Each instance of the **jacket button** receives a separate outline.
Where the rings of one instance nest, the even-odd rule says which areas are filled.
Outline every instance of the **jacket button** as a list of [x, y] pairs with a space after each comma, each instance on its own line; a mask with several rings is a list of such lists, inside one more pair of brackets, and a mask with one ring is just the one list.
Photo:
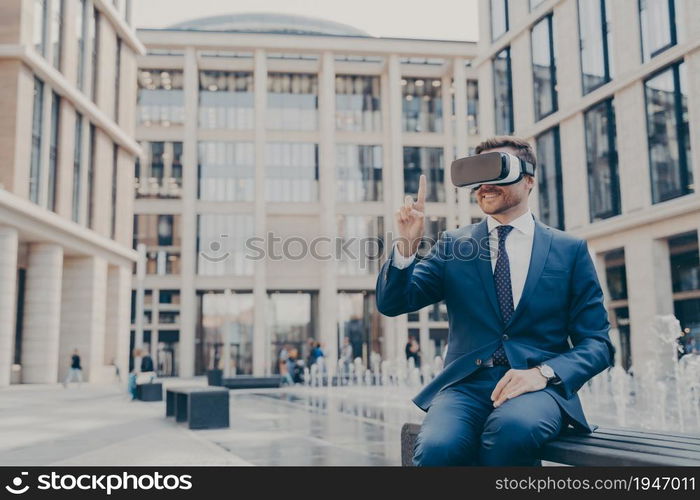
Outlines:
[[481, 359], [477, 358], [475, 361], [476, 365], [481, 365], [482, 361]]
[[509, 336], [506, 334], [505, 333], [502, 337], [503, 340], [505, 341], [509, 339]]

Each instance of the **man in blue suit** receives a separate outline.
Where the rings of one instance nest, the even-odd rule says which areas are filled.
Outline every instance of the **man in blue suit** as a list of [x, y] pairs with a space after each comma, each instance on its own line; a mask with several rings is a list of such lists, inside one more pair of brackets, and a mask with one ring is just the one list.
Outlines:
[[[376, 291], [378, 310], [388, 316], [402, 315], [445, 300], [449, 318], [449, 339], [444, 368], [412, 401], [427, 413], [414, 449], [414, 465], [442, 465], [539, 465], [538, 452], [542, 445], [570, 425], [575, 431], [592, 433], [576, 393], [586, 381], [613, 364], [615, 350], [608, 337], [609, 324], [601, 290], [586, 242], [546, 225], [534, 218], [528, 207], [528, 198], [534, 184], [534, 177], [523, 173], [519, 181], [510, 185], [482, 184], [476, 191], [478, 203], [487, 216], [482, 222], [446, 232], [423, 259], [415, 255], [424, 232], [426, 177], [420, 178], [417, 200], [407, 195], [404, 206], [395, 213], [399, 238], [388, 261], [381, 268]], [[514, 137], [497, 137], [479, 144], [475, 153], [506, 152], [536, 166], [535, 154], [529, 143]]]

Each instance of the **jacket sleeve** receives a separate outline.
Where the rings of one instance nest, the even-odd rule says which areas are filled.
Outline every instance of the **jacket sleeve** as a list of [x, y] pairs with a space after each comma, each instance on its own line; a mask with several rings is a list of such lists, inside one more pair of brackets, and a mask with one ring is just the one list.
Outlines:
[[585, 241], [581, 241], [578, 246], [572, 276], [567, 328], [569, 337], [573, 346], [571, 350], [546, 361], [563, 383], [556, 386], [568, 400], [591, 378], [613, 364], [615, 349], [609, 338], [609, 324], [602, 291]]
[[392, 265], [393, 253], [381, 268], [376, 285], [376, 298], [378, 311], [387, 316], [396, 316], [406, 313], [415, 311], [429, 305], [440, 301], [444, 298], [443, 277], [445, 262], [445, 241], [441, 238], [434, 245], [426, 257], [422, 258], [416, 258], [406, 269], [399, 269]]

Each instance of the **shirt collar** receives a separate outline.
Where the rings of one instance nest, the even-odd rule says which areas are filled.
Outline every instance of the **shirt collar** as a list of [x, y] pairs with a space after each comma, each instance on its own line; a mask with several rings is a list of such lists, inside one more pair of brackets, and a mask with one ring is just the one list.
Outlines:
[[[534, 219], [531, 211], [529, 208], [528, 211], [509, 223], [508, 225], [512, 226], [524, 234], [529, 236], [534, 234]], [[494, 229], [502, 224], [490, 215], [487, 215], [487, 222], [488, 232], [491, 233]]]

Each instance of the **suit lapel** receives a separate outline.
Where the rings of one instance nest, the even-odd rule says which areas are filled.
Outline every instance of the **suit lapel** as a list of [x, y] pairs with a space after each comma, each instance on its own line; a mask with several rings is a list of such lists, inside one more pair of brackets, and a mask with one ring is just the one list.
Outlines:
[[472, 235], [479, 250], [478, 254], [479, 256], [476, 263], [480, 277], [484, 286], [484, 290], [498, 318], [502, 319], [500, 309], [497, 300], [490, 255], [487, 222], [485, 217], [475, 228]]
[[[526, 306], [528, 301], [533, 294], [536, 286], [539, 280], [551, 246], [552, 234], [550, 229], [535, 218], [535, 226], [532, 252], [528, 272], [519, 303], [505, 328], [513, 324]], [[495, 286], [492, 286], [495, 295]]]

